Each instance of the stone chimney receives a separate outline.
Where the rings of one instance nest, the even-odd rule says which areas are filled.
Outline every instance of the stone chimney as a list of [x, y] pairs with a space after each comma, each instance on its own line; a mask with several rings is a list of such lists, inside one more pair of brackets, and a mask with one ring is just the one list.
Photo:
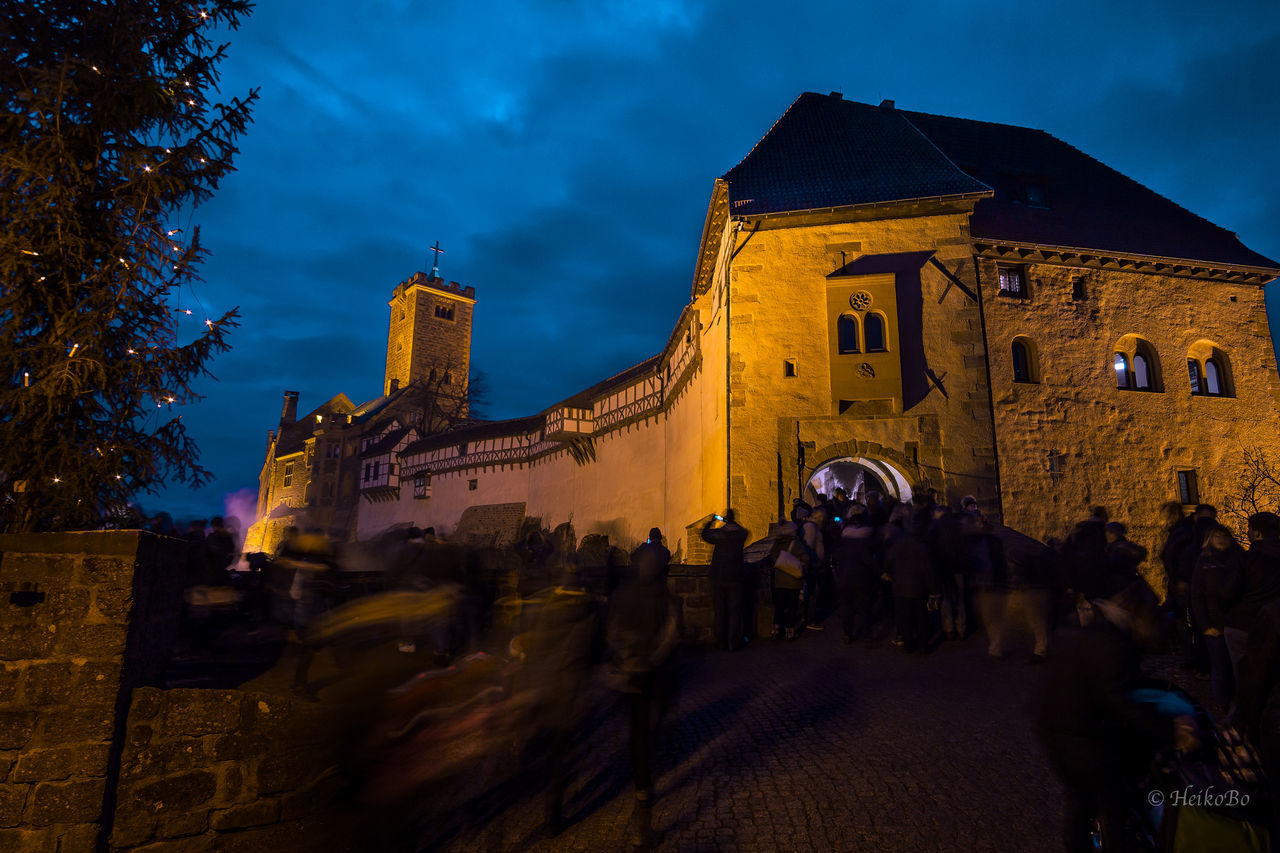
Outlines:
[[295, 391], [284, 391], [284, 397], [281, 418], [280, 422], [282, 426], [293, 424], [296, 420], [299, 392]]

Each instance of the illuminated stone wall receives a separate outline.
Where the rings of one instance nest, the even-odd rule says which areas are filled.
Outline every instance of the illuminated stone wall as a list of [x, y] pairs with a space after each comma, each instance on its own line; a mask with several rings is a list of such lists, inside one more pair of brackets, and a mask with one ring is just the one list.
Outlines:
[[[1160, 504], [1178, 499], [1177, 470], [1196, 470], [1200, 501], [1220, 506], [1240, 483], [1240, 448], [1255, 446], [1279, 454], [1277, 395], [1280, 390], [1261, 286], [1113, 270], [1040, 264], [1027, 265], [1028, 299], [999, 295], [996, 259], [981, 258], [981, 272], [1005, 510], [1009, 523], [1038, 536], [1063, 536], [1067, 526], [1085, 516], [1092, 505], [1101, 505], [1130, 528], [1130, 538], [1155, 551], [1162, 543]], [[1151, 393], [1118, 389], [1114, 360], [1118, 341], [1135, 334], [1149, 342], [1158, 361], [1163, 390]], [[1235, 397], [1192, 396], [1186, 360], [1199, 340], [1215, 343], [1229, 359]], [[1024, 336], [1038, 354], [1038, 383], [1014, 382], [1011, 345], [1015, 336]], [[1058, 456], [1057, 472], [1050, 474], [1049, 451]]]
[[[403, 389], [411, 382], [428, 376], [432, 369], [449, 371], [457, 382], [465, 385], [469, 375], [471, 330], [475, 300], [475, 289], [419, 273], [395, 288], [391, 303], [384, 394], [389, 393], [393, 380]], [[438, 316], [437, 308], [447, 316]]]
[[[731, 499], [747, 527], [761, 530], [789, 509], [813, 470], [839, 457], [868, 457], [893, 467], [909, 485], [930, 485], [954, 501], [972, 493], [994, 510], [996, 490], [992, 429], [978, 304], [965, 293], [977, 294], [966, 210], [877, 210], [878, 219], [826, 216], [784, 216], [744, 225], [733, 266], [729, 309], [731, 362]], [[886, 352], [839, 355], [834, 337], [838, 314], [852, 311], [847, 298], [861, 291], [873, 296], [869, 308], [881, 310], [888, 323]], [[930, 252], [946, 269], [945, 273], [929, 262]]]

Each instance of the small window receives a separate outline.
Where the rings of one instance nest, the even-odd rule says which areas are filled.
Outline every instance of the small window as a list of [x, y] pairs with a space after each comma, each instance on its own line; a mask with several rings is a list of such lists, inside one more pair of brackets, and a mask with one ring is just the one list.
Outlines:
[[867, 353], [876, 352], [884, 352], [887, 348], [886, 344], [885, 323], [882, 315], [875, 313], [865, 314], [864, 329], [866, 341], [866, 349]]
[[1047, 207], [1045, 190], [1043, 185], [1038, 183], [1027, 183], [1024, 188], [1025, 192], [1026, 202], [1028, 206], [1039, 207], [1043, 208]]
[[796, 367], [796, 362], [792, 360], [784, 360], [784, 377], [793, 378], [797, 376]]
[[1133, 359], [1133, 387], [1137, 390], [1152, 390], [1151, 374], [1147, 357], [1141, 353], [1135, 353]]
[[339, 458], [341, 454], [341, 444], [335, 442], [327, 445], [326, 448], [326, 458]]
[[1123, 389], [1128, 389], [1130, 386], [1130, 381], [1129, 366], [1127, 357], [1122, 353], [1117, 352], [1115, 355], [1115, 369], [1116, 373], [1117, 387]]
[[999, 291], [1001, 295], [1023, 297], [1027, 295], [1025, 273], [1023, 269], [1014, 267], [1002, 267], [998, 269], [999, 283]]
[[857, 317], [849, 314], [845, 314], [840, 316], [837, 322], [838, 352], [842, 354], [853, 353], [859, 353], [859, 334]]
[[1184, 505], [1189, 506], [1198, 505], [1200, 501], [1198, 490], [1196, 470], [1179, 470], [1177, 474], [1177, 482], [1180, 502]]
[[414, 476], [413, 485], [413, 494], [414, 498], [426, 498], [426, 474], [418, 474]]
[[365, 463], [364, 468], [364, 474], [363, 479], [367, 482], [371, 479], [371, 475], [372, 465], [369, 463]]
[[379, 476], [380, 468], [380, 461], [374, 461], [372, 464], [372, 479], [376, 480]]
[[469, 479], [468, 482], [468, 487], [469, 491], [473, 491], [477, 490], [478, 486], [478, 479]]
[[1028, 344], [1023, 340], [1015, 340], [1012, 344], [1012, 355], [1014, 382], [1031, 383], [1036, 381], [1034, 372], [1032, 355]]
[[283, 486], [288, 487], [292, 485], [292, 482], [294, 470], [294, 464], [291, 460], [290, 462], [285, 463], [283, 477]]
[[1084, 277], [1076, 277], [1072, 279], [1072, 301], [1082, 301], [1087, 299], [1087, 291]]
[[454, 308], [452, 305], [442, 304], [436, 304], [434, 309], [435, 317], [445, 320], [452, 321], [454, 320]]
[[1222, 380], [1222, 372], [1216, 361], [1212, 358], [1206, 360], [1205, 365], [1205, 370], [1204, 393], [1214, 396], [1220, 396], [1224, 394], [1224, 384]]
[[1204, 386], [1199, 364], [1195, 359], [1188, 359], [1187, 363], [1191, 393], [1196, 396], [1205, 392], [1203, 390]]

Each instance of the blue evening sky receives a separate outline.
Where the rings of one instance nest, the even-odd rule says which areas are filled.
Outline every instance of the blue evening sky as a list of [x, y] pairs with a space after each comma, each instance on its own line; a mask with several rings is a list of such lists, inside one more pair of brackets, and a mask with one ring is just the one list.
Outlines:
[[1280, 4], [1267, 0], [1207, 4], [1188, 0], [1025, 2], [770, 3], [649, 0], [478, 3], [395, 0], [264, 0], [230, 41], [221, 88], [228, 97], [260, 85], [262, 95], [232, 174], [194, 217], [212, 254], [196, 294], [211, 315], [238, 304], [244, 317], [230, 352], [215, 359], [205, 401], [185, 408], [185, 421], [217, 479], [197, 493], [180, 485], [139, 499], [145, 508], [187, 516], [220, 513], [227, 493], [256, 488], [269, 430], [277, 424], [283, 390], [298, 390], [302, 413], [342, 391], [357, 403], [381, 393], [391, 288], [417, 270], [430, 270], [430, 244], [441, 241], [441, 276], [477, 288], [472, 364], [489, 376], [489, 418], [526, 416], [658, 352], [689, 295], [695, 255], [713, 181], [739, 161], [802, 91], [840, 91], [853, 100], [1044, 129], [1217, 224], [1232, 230], [1252, 249], [1280, 260], [1280, 74]]

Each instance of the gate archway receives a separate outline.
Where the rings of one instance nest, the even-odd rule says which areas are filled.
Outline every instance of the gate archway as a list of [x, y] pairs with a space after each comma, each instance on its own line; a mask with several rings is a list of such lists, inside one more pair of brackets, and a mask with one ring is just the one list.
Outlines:
[[912, 494], [910, 483], [897, 467], [885, 461], [862, 456], [845, 456], [828, 460], [816, 468], [810, 476], [803, 491], [803, 498], [812, 505], [816, 499], [817, 494], [833, 495], [836, 488], [844, 488], [850, 498], [862, 501], [867, 491], [874, 490], [903, 502], [910, 501]]

